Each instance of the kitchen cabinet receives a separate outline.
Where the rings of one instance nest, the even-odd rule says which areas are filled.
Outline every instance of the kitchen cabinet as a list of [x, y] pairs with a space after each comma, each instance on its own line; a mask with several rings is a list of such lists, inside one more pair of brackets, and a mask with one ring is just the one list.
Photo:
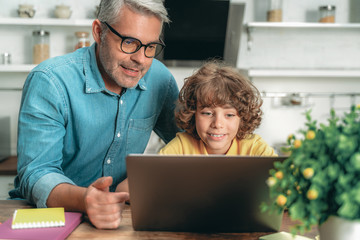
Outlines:
[[3, 160], [5, 161], [0, 162], [0, 200], [5, 200], [9, 197], [8, 192], [12, 189], [14, 188], [14, 179], [17, 173], [16, 167], [17, 165], [17, 158], [15, 157], [10, 157], [10, 158]]

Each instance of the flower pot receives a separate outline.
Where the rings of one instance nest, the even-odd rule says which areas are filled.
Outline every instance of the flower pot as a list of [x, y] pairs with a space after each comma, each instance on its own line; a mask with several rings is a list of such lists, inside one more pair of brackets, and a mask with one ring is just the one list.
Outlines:
[[339, 217], [335, 216], [331, 216], [319, 227], [320, 239], [323, 240], [359, 240], [360, 238], [360, 220], [349, 220]]

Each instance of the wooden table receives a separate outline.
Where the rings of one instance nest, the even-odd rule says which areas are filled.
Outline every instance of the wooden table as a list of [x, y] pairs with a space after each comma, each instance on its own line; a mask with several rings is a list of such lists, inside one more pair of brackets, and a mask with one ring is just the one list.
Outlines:
[[[115, 230], [100, 230], [93, 227], [86, 218], [70, 235], [67, 239], [110, 239], [125, 240], [150, 239], [163, 240], [186, 239], [218, 239], [216, 240], [225, 239], [258, 240], [260, 236], [271, 234], [266, 232], [244, 233], [216, 233], [216, 234], [177, 232], [161, 232], [139, 231], [134, 231], [132, 227], [131, 214], [131, 210], [129, 206], [127, 206], [123, 214], [123, 221], [121, 226]], [[25, 201], [19, 200], [0, 200], [0, 222], [3, 222], [13, 215], [14, 209], [23, 208], [28, 208], [32, 206], [27, 205]], [[295, 224], [288, 217], [287, 213], [285, 213], [280, 231], [290, 232], [289, 227]], [[318, 235], [317, 229], [312, 230], [304, 235], [313, 239]]]

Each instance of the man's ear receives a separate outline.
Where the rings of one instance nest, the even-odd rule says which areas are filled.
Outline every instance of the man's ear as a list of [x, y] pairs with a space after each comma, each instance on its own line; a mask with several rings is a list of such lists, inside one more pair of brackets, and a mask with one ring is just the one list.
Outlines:
[[101, 23], [99, 19], [95, 19], [93, 23], [92, 24], [92, 31], [93, 37], [96, 43], [99, 44], [100, 44], [101, 38]]

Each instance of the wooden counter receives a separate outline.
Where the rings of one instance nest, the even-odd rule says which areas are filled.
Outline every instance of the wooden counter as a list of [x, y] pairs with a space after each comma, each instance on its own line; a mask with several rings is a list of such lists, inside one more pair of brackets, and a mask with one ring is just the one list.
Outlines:
[[[156, 239], [164, 240], [185, 239], [218, 239], [216, 240], [225, 239], [257, 240], [262, 236], [270, 233], [259, 232], [251, 233], [214, 233], [210, 234], [202, 233], [172, 232], [160, 232], [138, 231], [134, 231], [132, 227], [131, 214], [130, 206], [127, 206], [123, 214], [123, 219], [122, 224], [117, 230], [99, 230], [95, 228], [86, 220], [77, 227], [70, 235], [67, 239], [69, 240], [74, 239], [106, 239], [129, 240]], [[25, 201], [17, 200], [0, 200], [0, 222], [3, 222], [13, 215], [14, 209], [23, 208], [28, 208], [32, 206], [27, 205]], [[290, 232], [289, 227], [294, 224], [285, 212], [281, 230], [282, 231]], [[304, 235], [313, 239], [318, 233], [316, 228], [312, 231]]]
[[15, 156], [13, 156], [6, 159], [1, 162], [0, 163], [0, 175], [16, 175], [17, 173], [17, 157]]

